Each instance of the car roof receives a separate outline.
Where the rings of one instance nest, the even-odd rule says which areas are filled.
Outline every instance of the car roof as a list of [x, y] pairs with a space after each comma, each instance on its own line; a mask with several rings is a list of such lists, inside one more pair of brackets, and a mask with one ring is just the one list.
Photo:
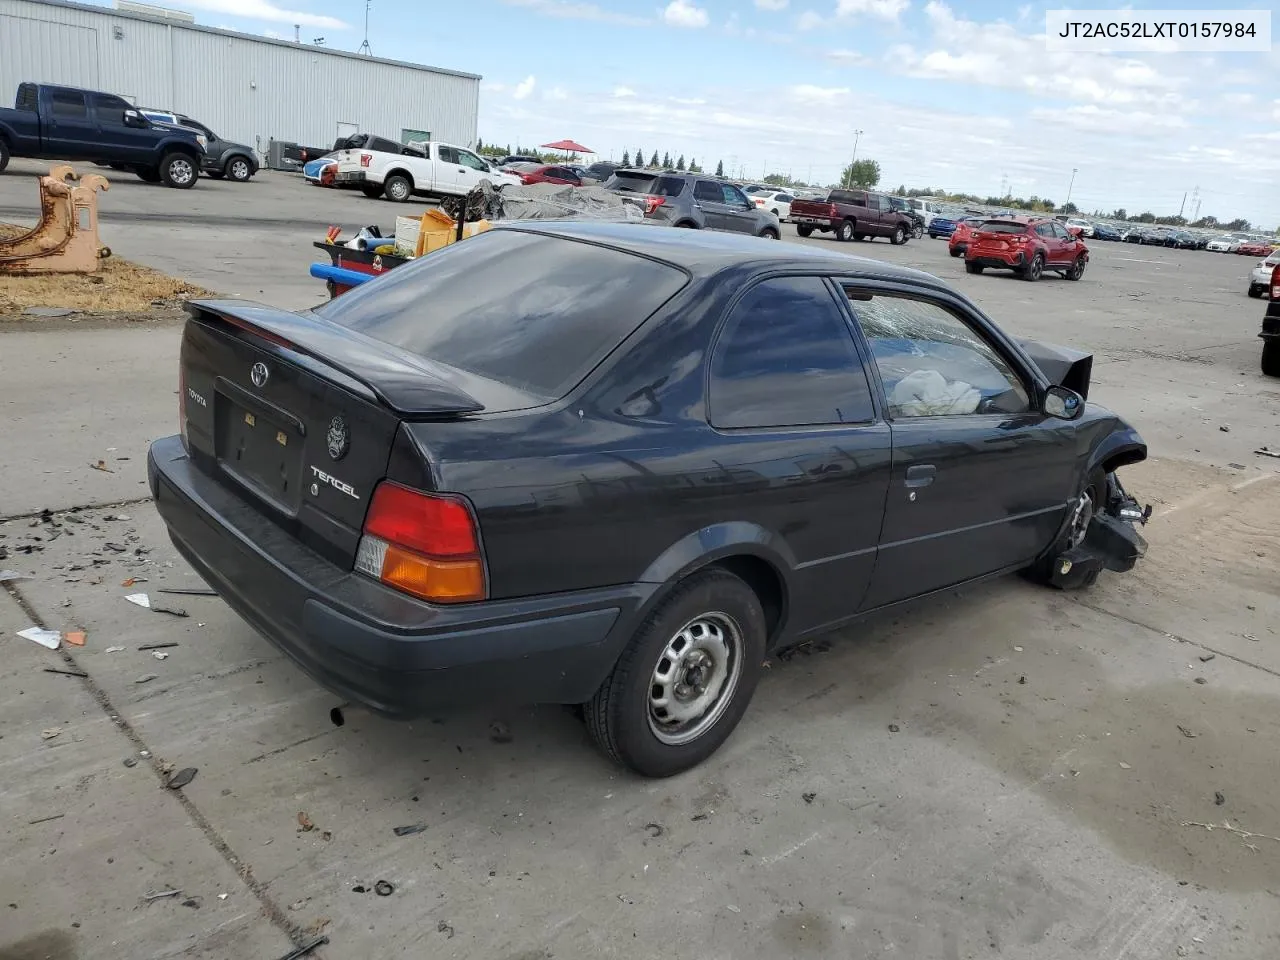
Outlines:
[[706, 278], [727, 268], [748, 266], [783, 269], [795, 268], [943, 286], [940, 280], [924, 272], [869, 258], [831, 252], [821, 246], [786, 243], [715, 230], [680, 230], [647, 223], [600, 223], [580, 221], [523, 222], [499, 226], [494, 229], [512, 229], [594, 243], [661, 261], [685, 270], [697, 278]]

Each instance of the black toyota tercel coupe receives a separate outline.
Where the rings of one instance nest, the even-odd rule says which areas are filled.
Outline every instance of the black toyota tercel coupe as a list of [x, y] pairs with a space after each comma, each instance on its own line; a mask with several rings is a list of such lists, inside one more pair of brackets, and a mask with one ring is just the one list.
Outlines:
[[930, 275], [812, 247], [634, 224], [562, 223], [501, 227], [424, 257], [305, 314], [234, 301], [191, 302], [181, 350], [181, 435], [157, 441], [149, 451], [149, 485], [176, 547], [241, 616], [333, 693], [393, 717], [417, 717], [447, 704], [486, 700], [580, 704], [593, 737], [610, 756], [646, 776], [674, 775], [713, 753], [742, 718], [770, 653], [879, 609], [941, 589], [1016, 570], [1059, 588], [1089, 586], [1101, 570], [1128, 571], [1146, 549], [1134, 523], [1147, 519], [1114, 472], [1147, 456], [1141, 437], [1113, 413], [1088, 402], [1089, 355], [1008, 338], [964, 296]]

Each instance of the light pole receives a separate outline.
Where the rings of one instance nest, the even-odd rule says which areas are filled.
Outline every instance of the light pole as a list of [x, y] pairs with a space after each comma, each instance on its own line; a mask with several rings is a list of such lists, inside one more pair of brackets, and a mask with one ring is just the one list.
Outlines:
[[852, 160], [850, 165], [849, 176], [846, 182], [846, 187], [852, 186], [853, 166], [856, 163], [857, 149], [859, 139], [863, 131], [859, 129], [860, 130], [855, 130], [855, 141]]
[[1078, 171], [1078, 168], [1073, 168], [1068, 190], [1066, 201], [1066, 203], [1070, 203], [1070, 199], [1075, 177]]

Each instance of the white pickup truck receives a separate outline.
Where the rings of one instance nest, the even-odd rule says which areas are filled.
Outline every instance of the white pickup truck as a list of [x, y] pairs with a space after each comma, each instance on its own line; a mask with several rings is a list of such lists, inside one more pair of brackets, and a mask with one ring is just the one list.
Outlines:
[[369, 197], [385, 196], [390, 201], [404, 202], [416, 195], [464, 196], [484, 180], [496, 188], [523, 183], [519, 177], [496, 170], [473, 152], [464, 148], [440, 142], [413, 142], [396, 153], [354, 148], [338, 152], [335, 186], [357, 186]]

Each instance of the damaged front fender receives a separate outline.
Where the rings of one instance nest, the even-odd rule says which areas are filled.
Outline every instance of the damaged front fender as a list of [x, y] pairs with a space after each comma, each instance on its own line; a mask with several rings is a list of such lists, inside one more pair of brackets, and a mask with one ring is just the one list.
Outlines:
[[1102, 570], [1128, 573], [1146, 553], [1147, 543], [1138, 531], [1138, 525], [1145, 525], [1151, 514], [1151, 506], [1142, 507], [1127, 493], [1113, 472], [1107, 475], [1107, 499], [1103, 509], [1093, 515], [1082, 541], [1076, 546], [1063, 552], [1053, 559], [1050, 576], [1051, 585], [1064, 589], [1074, 589], [1092, 584]]

